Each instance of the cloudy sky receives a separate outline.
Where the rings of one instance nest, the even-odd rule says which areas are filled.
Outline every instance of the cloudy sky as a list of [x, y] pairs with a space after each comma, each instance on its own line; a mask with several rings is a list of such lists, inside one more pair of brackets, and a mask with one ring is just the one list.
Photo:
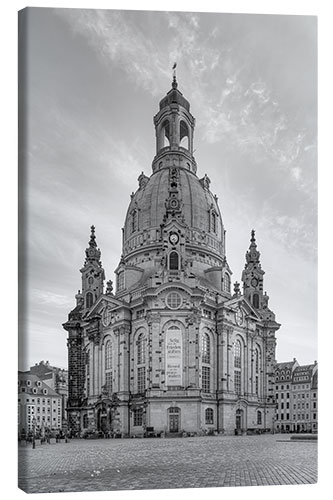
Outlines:
[[131, 193], [137, 189], [140, 172], [150, 175], [155, 149], [155, 133], [152, 119], [158, 110], [158, 102], [171, 87], [172, 65], [177, 60], [178, 88], [191, 103], [191, 111], [196, 119], [194, 146], [199, 178], [206, 173], [211, 180], [211, 190], [217, 195], [227, 235], [227, 258], [233, 272], [233, 281], [240, 281], [252, 228], [256, 229], [257, 242], [265, 275], [264, 287], [281, 328], [278, 334], [277, 361], [285, 361], [296, 357], [302, 365], [317, 360], [317, 253], [316, 18], [307, 16], [289, 16], [56, 9], [29, 9], [25, 42], [27, 63], [25, 104], [27, 141], [21, 148], [21, 162], [27, 166], [26, 223], [28, 241], [26, 270], [28, 306], [22, 317], [23, 330], [27, 340], [26, 350], [20, 352], [19, 369], [25, 369], [43, 359], [63, 368], [67, 365], [66, 333], [61, 327], [75, 303], [75, 294], [81, 287], [81, 272], [92, 223], [96, 226], [96, 234], [107, 279], [113, 279], [121, 252], [121, 232]]

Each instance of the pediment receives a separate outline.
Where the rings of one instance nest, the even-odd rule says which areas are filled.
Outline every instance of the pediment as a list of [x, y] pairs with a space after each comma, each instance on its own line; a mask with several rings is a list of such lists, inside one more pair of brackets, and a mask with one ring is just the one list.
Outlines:
[[168, 232], [174, 230], [185, 230], [183, 229], [187, 228], [187, 224], [179, 219], [173, 217], [167, 221], [164, 226], [164, 230]]
[[103, 311], [107, 305], [110, 310], [115, 310], [123, 307], [128, 308], [129, 306], [125, 303], [117, 299], [112, 295], [108, 295], [102, 294], [93, 305], [89, 311], [86, 316], [86, 320], [93, 316], [97, 314], [102, 314]]
[[255, 320], [259, 321], [263, 320], [259, 312], [255, 310], [248, 300], [243, 296], [238, 296], [240, 297], [235, 297], [225, 302], [224, 305], [226, 307], [235, 310], [239, 309], [239, 308], [243, 310], [244, 314], [248, 317], [250, 317]]

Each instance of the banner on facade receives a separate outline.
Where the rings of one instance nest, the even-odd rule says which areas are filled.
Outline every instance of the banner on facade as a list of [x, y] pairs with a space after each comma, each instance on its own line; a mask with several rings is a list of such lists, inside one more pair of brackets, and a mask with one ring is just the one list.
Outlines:
[[169, 329], [166, 333], [166, 386], [182, 386], [182, 335], [180, 329]]

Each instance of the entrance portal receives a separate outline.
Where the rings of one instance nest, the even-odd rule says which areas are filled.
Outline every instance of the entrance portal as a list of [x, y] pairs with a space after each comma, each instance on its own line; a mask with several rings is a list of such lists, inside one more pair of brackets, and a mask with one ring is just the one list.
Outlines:
[[180, 428], [180, 409], [175, 407], [169, 409], [169, 431], [172, 433], [178, 433]]
[[243, 411], [239, 409], [237, 410], [236, 411], [236, 430], [239, 431], [242, 429], [242, 415]]

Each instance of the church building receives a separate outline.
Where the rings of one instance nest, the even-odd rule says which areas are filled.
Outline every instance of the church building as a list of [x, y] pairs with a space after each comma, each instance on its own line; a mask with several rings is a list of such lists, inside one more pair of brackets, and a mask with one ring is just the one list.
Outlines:
[[251, 234], [240, 284], [236, 282], [232, 285], [232, 273], [226, 257], [226, 234], [217, 198], [211, 193], [209, 177], [197, 177], [197, 166], [193, 153], [193, 140], [195, 120], [190, 111], [190, 105], [180, 91], [174, 74], [171, 89], [159, 103], [159, 110], [154, 118], [156, 137], [156, 155], [152, 161], [152, 175], [139, 174], [137, 191], [132, 194], [123, 229], [122, 255], [115, 271], [116, 281], [115, 291], [111, 281], [105, 282], [105, 275], [93, 225], [82, 269], [82, 290], [76, 296], [76, 307], [69, 313], [68, 320], [63, 326], [68, 333], [68, 376], [69, 390], [67, 408], [68, 427], [72, 433], [100, 432], [123, 437], [153, 435], [221, 433], [271, 432], [274, 427], [275, 403], [275, 366], [276, 332], [280, 327], [268, 305], [269, 298], [264, 290], [264, 276], [254, 230]]

